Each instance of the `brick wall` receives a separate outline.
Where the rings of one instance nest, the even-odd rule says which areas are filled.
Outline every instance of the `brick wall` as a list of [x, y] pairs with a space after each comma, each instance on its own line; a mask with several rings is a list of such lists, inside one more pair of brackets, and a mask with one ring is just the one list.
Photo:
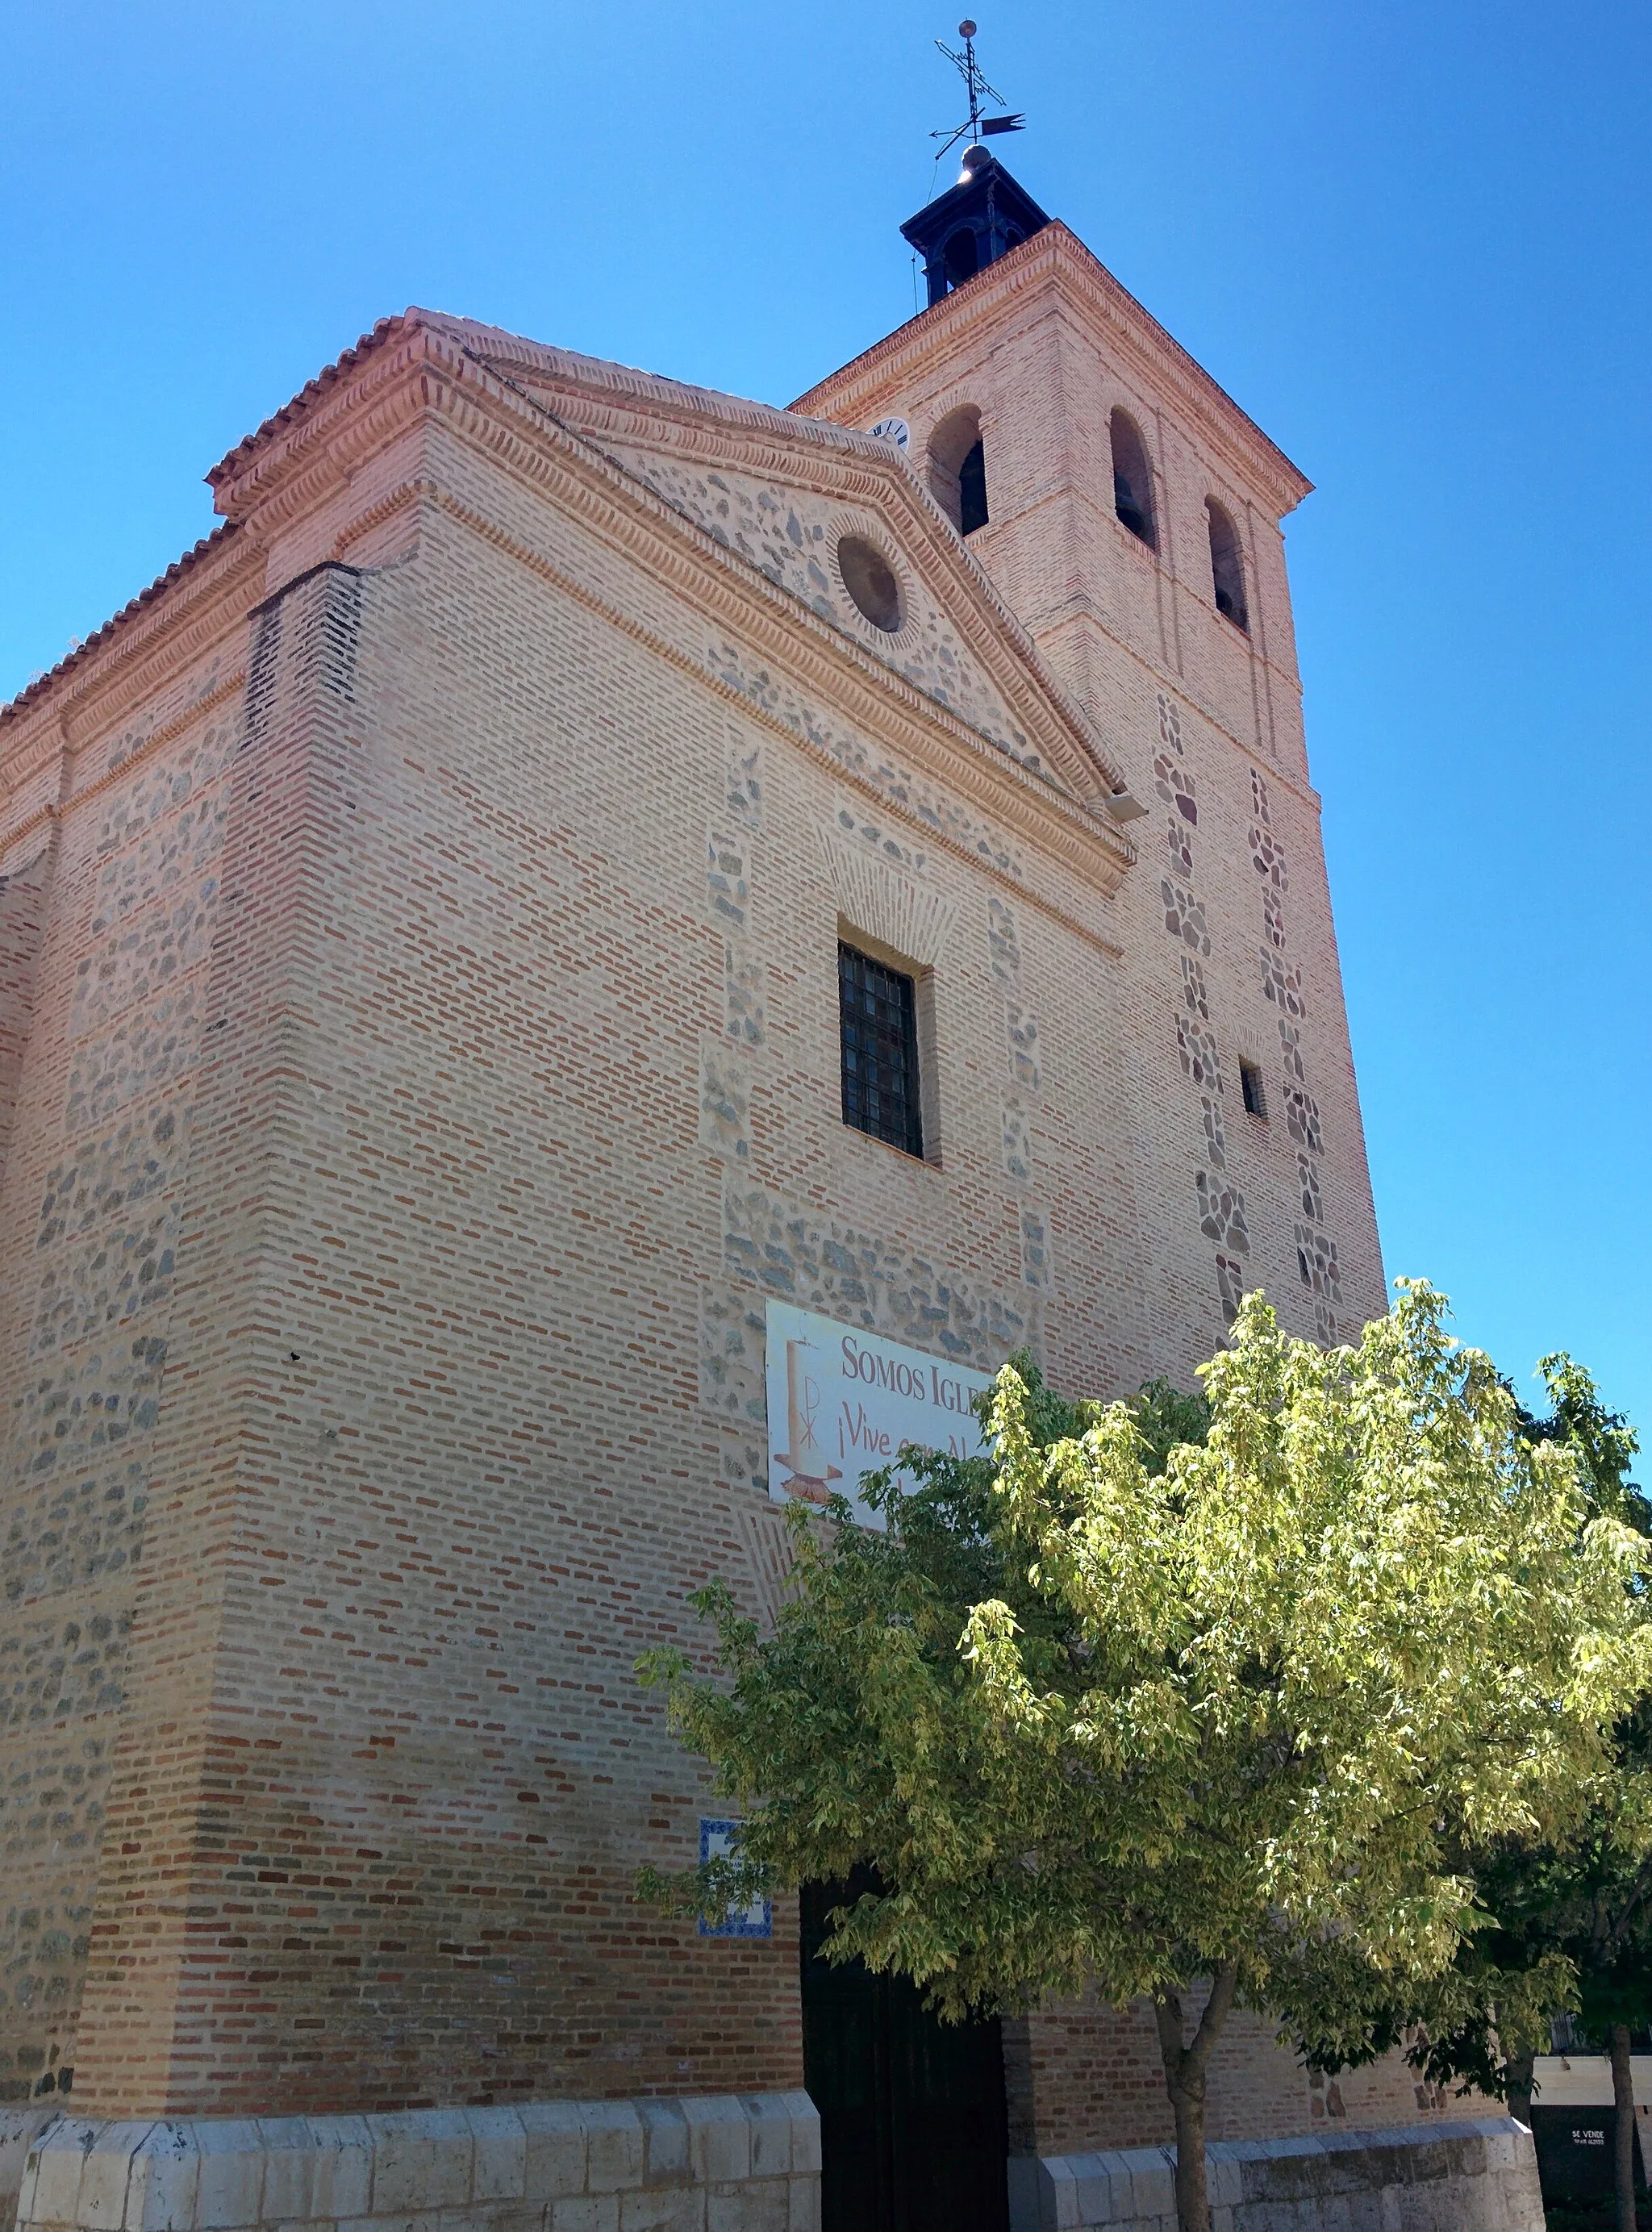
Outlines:
[[[766, 1485], [761, 1310], [769, 1293], [986, 1365], [1027, 1341], [1065, 1386], [1110, 1395], [1190, 1367], [1221, 1335], [1226, 1262], [1313, 1331], [1295, 1231], [1305, 1220], [1338, 1242], [1341, 1312], [1377, 1307], [1382, 1294], [1312, 797], [1303, 784], [1279, 574], [1266, 689], [1242, 650], [1163, 579], [1096, 594], [1082, 659], [1040, 613], [1062, 585], [988, 450], [1006, 584], [1069, 698], [900, 464], [833, 431], [522, 346], [444, 321], [407, 320], [219, 469], [236, 537], [13, 713], [0, 743], [31, 776], [1, 842], [27, 852], [44, 785], [61, 799], [0, 1210], [8, 1256], [5, 1502], [22, 1586], [8, 1630], [6, 2086], [32, 2101], [71, 2064], [85, 2114], [267, 2114], [793, 2088], [801, 2080], [794, 1910], [781, 1902], [773, 1941], [706, 1940], [636, 1905], [637, 1865], [690, 1857], [706, 1797], [631, 1668], [648, 1644], [696, 1640], [686, 1593], [722, 1572], [755, 1608], [773, 1604], [783, 1557]], [[834, 947], [845, 923], [930, 971], [936, 1160], [898, 1156], [839, 1122]], [[1012, 2040], [1020, 2120], [1048, 2144], [1158, 2136], [1137, 2023], [1080, 2010]], [[1216, 2082], [1221, 2127], [1295, 2129], [1316, 2113], [1300, 2074], [1240, 2037]], [[1254, 1053], [1284, 1107], [1286, 1019], [1316, 1102], [1312, 1218], [1287, 1123], [1236, 1114], [1238, 1054]], [[904, 574], [906, 620], [884, 640], [847, 604], [830, 554], [845, 531], [880, 537]], [[1283, 1016], [1258, 959], [1277, 904], [1301, 1016]], [[1125, 779], [1145, 804], [1139, 862], [1092, 800]], [[1380, 2121], [1417, 2111], [1393, 2073], [1344, 2094]], [[1055, 340], [1034, 319], [1018, 344], [1033, 392]]]

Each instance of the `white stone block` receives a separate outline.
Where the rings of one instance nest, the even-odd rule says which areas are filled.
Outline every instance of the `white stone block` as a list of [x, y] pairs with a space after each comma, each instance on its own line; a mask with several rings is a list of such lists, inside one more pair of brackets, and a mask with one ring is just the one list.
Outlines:
[[199, 2159], [195, 2223], [204, 2232], [232, 2232], [232, 2228], [256, 2226], [260, 2222], [266, 2154], [257, 2122], [251, 2119], [211, 2118], [193, 2122], [191, 2127]]
[[706, 2232], [787, 2232], [789, 2207], [788, 2179], [753, 2181], [712, 2186], [707, 2193]]
[[74, 2223], [78, 2220], [78, 2193], [84, 2164], [94, 2140], [95, 2128], [92, 2124], [66, 2118], [42, 2131], [29, 2151], [24, 2168], [24, 2181], [18, 2204], [17, 2222], [20, 2229], [33, 2224]]
[[441, 2232], [441, 2216], [437, 2211], [425, 2212], [396, 2212], [385, 2216], [373, 2215], [367, 2218], [340, 2222], [335, 2232]]
[[743, 2103], [748, 2118], [751, 2177], [787, 2176], [792, 2169], [792, 2118], [783, 2095], [749, 2095]]
[[819, 2173], [821, 2166], [820, 2113], [807, 2091], [800, 2090], [777, 2096], [787, 2103], [792, 2120], [792, 2170], [794, 2174]]
[[1111, 2226], [1129, 2216], [1129, 2209], [1118, 2208], [1109, 2157], [1098, 2151], [1066, 2157], [1077, 2197], [1078, 2222], [1080, 2226]]
[[94, 2232], [119, 2232], [124, 2222], [132, 2157], [152, 2126], [152, 2120], [113, 2122], [93, 2127], [93, 2141], [85, 2157], [79, 2183], [75, 2222]]
[[1218, 2144], [1207, 2149], [1207, 2181], [1212, 2208], [1237, 2205], [1243, 2198], [1243, 2169], [1232, 2145]]
[[619, 2196], [619, 2232], [705, 2232], [706, 2196], [703, 2187], [679, 2185], [622, 2193]]
[[632, 2190], [643, 2184], [645, 2160], [644, 2126], [636, 2104], [631, 2101], [581, 2103], [586, 2136], [586, 2183], [591, 2194]]
[[524, 2196], [528, 2203], [554, 2201], [585, 2193], [586, 2182], [586, 2134], [580, 2104], [569, 2102], [525, 2103], [517, 2112], [523, 2128], [526, 2151]]
[[619, 2232], [619, 2196], [613, 2193], [563, 2198], [551, 2203], [549, 2232]]
[[685, 2097], [681, 2105], [692, 2130], [692, 2158], [696, 2177], [707, 2185], [726, 2184], [748, 2178], [750, 2172], [749, 2122], [740, 2100], [726, 2096]]
[[186, 2122], [156, 2122], [133, 2153], [130, 2166], [125, 2217], [129, 2232], [189, 2232], [197, 2222], [199, 2157], [192, 2130]]
[[525, 2193], [526, 2138], [521, 2118], [514, 2108], [504, 2106], [463, 2110], [473, 2143], [471, 2197], [476, 2202], [521, 2201]]
[[286, 2220], [342, 2220], [366, 2214], [371, 2205], [373, 2143], [366, 2119], [360, 2115], [261, 2119], [259, 2127], [267, 2144], [262, 2218], [267, 2224]]
[[643, 2126], [645, 2151], [643, 2181], [648, 2188], [686, 2187], [693, 2179], [690, 2126], [679, 2103], [674, 2099], [645, 2099], [635, 2104]]
[[787, 2232], [820, 2232], [820, 2187], [818, 2175], [793, 2176], [788, 2182]]
[[437, 2212], [444, 2207], [463, 2206], [470, 2197], [474, 2144], [463, 2111], [448, 2109], [367, 2117], [373, 2147], [372, 2215], [375, 2218]]
[[1081, 2222], [1078, 2183], [1068, 2157], [1048, 2157], [1042, 2164], [1046, 2182], [1041, 2201], [1040, 2223], [1051, 2232], [1072, 2232]]
[[62, 2111], [55, 2106], [0, 2110], [0, 2223], [4, 2221], [9, 2204], [17, 2212], [20, 2222], [25, 2191], [32, 2197], [35, 2179], [29, 2165], [36, 2145], [47, 2129], [58, 2122]]

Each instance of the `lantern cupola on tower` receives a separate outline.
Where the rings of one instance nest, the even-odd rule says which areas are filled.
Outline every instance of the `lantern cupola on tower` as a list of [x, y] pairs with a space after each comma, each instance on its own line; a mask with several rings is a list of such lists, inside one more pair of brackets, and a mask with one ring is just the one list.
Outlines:
[[902, 235], [923, 258], [929, 303], [933, 304], [1049, 223], [1048, 216], [986, 147], [976, 144], [968, 149], [959, 182], [901, 226]]
[[976, 62], [974, 44], [976, 25], [968, 17], [958, 27], [965, 42], [962, 54], [936, 42], [963, 79], [970, 103], [968, 120], [956, 128], [930, 135], [943, 141], [942, 157], [961, 140], [967, 141], [958, 182], [901, 226], [903, 236], [924, 259], [929, 304], [932, 305], [1049, 223], [1049, 217], [981, 142], [983, 139], [1023, 128], [1025, 119], [1019, 114], [982, 114], [982, 96], [1001, 102], [1003, 97], [986, 81]]

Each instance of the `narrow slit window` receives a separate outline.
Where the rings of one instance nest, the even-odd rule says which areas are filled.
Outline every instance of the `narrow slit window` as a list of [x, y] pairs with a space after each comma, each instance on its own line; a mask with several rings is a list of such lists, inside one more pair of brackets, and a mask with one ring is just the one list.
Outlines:
[[1239, 1065], [1243, 1106], [1247, 1113], [1266, 1120], [1267, 1113], [1260, 1071], [1254, 1063], [1241, 1059]]
[[842, 1117], [845, 1123], [920, 1159], [923, 1154], [915, 980], [840, 941], [839, 947]]

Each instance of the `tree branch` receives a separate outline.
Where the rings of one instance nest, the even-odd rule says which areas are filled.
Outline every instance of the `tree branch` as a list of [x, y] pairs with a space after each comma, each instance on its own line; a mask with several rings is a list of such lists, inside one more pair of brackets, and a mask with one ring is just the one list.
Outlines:
[[1230, 1962], [1219, 1965], [1212, 1980], [1212, 1989], [1186, 2057], [1193, 2073], [1202, 2079], [1217, 2039], [1232, 2008], [1236, 1994], [1239, 1971], [1237, 1963]]

